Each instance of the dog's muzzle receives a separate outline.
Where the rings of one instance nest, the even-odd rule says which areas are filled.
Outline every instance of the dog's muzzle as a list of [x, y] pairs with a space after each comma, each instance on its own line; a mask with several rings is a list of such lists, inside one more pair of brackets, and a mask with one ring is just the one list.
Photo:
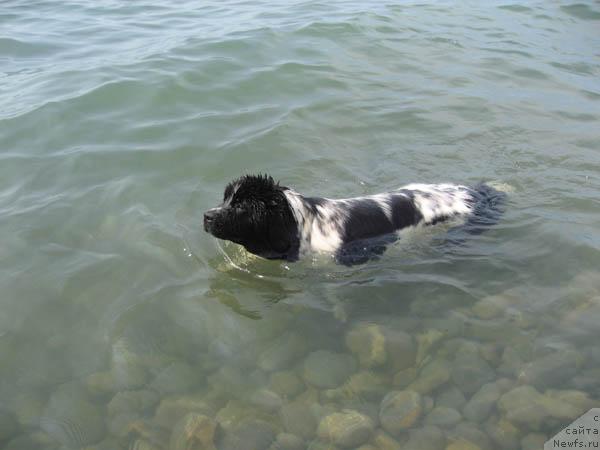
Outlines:
[[204, 218], [203, 222], [205, 231], [211, 233], [217, 216], [221, 208], [212, 208], [204, 213]]

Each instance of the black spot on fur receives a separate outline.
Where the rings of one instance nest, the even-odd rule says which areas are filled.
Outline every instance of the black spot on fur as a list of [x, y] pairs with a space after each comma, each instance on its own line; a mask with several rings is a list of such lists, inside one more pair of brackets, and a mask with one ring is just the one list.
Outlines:
[[344, 224], [343, 237], [343, 241], [346, 242], [378, 236], [383, 234], [392, 233], [396, 228], [376, 201], [369, 199], [350, 200], [347, 210], [347, 218]]
[[423, 217], [419, 210], [416, 208], [413, 195], [409, 192], [406, 192], [406, 195], [392, 195], [391, 199], [392, 217], [393, 224], [396, 229], [401, 229], [410, 226], [414, 226], [423, 220]]

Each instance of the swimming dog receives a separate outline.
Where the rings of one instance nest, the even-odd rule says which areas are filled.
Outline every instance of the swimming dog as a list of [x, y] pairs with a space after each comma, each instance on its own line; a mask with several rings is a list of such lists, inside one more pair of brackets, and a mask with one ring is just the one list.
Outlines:
[[308, 197], [280, 184], [268, 175], [245, 175], [227, 185], [221, 205], [204, 212], [204, 230], [217, 238], [231, 241], [241, 245], [249, 252], [264, 258], [294, 261], [311, 252], [331, 253], [339, 263], [348, 265], [361, 263], [384, 252], [387, 245], [397, 239], [401, 232], [412, 227], [428, 226], [454, 219], [461, 220], [470, 233], [479, 233], [485, 227], [496, 223], [499, 219], [505, 194], [483, 183], [471, 187], [453, 184], [410, 184], [389, 192], [345, 199], [331, 199], [323, 197]]

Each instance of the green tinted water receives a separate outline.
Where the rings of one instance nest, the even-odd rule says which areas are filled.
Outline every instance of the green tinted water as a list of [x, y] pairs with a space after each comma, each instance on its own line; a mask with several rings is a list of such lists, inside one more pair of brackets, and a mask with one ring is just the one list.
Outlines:
[[[597, 2], [453, 2], [385, 4], [378, 2], [102, 2], [3, 1], [0, 13], [0, 448], [184, 449], [197, 448], [241, 449], [343, 448], [490, 449], [533, 449], [591, 406], [600, 406], [600, 201], [600, 60], [600, 7]], [[219, 203], [225, 183], [245, 172], [267, 172], [305, 194], [343, 197], [378, 192], [412, 182], [503, 182], [514, 188], [504, 218], [497, 227], [457, 248], [443, 245], [443, 229], [432, 230], [393, 247], [378, 261], [348, 270], [322, 258], [291, 264], [253, 259], [201, 232], [202, 211]]]

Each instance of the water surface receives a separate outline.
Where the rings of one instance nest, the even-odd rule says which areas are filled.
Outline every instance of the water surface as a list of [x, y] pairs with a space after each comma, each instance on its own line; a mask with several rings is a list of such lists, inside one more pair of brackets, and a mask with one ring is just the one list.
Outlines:
[[[485, 449], [532, 449], [600, 401], [600, 179], [600, 5], [596, 2], [418, 2], [394, 3], [345, 1], [129, 2], [103, 1], [4, 1], [0, 7], [0, 443], [5, 449], [168, 449], [216, 447], [220, 449], [352, 448]], [[417, 235], [391, 248], [380, 260], [352, 268], [336, 266], [326, 256], [293, 264], [253, 259], [201, 232], [202, 211], [217, 204], [227, 181], [246, 172], [267, 172], [305, 194], [346, 197], [392, 189], [411, 182], [501, 182], [512, 188], [505, 216], [498, 226], [458, 247], [445, 245], [442, 227]]]

